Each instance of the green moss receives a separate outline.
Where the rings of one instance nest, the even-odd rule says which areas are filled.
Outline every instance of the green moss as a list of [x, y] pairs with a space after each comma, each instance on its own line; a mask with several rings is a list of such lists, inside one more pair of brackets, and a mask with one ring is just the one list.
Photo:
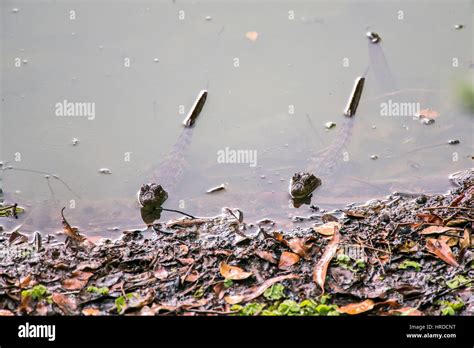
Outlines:
[[423, 266], [419, 263], [414, 261], [409, 260], [405, 260], [398, 266], [399, 269], [403, 269], [414, 268], [416, 271], [420, 271], [422, 267]]

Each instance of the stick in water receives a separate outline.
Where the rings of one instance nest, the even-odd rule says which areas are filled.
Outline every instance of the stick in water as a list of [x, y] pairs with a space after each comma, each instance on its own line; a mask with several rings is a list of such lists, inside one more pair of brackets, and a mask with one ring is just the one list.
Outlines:
[[346, 107], [344, 111], [344, 114], [349, 117], [354, 115], [356, 113], [357, 107], [359, 103], [364, 85], [365, 79], [364, 77], [358, 77], [355, 82], [351, 95], [351, 96]]
[[202, 110], [203, 107], [207, 98], [207, 90], [201, 90], [199, 94], [189, 112], [183, 123], [186, 127], [191, 127]]

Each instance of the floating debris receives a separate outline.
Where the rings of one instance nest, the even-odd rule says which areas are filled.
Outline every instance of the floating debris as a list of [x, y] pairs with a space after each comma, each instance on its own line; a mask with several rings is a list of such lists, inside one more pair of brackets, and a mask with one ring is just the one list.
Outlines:
[[366, 33], [366, 35], [370, 40], [373, 43], [378, 43], [381, 39], [379, 35], [377, 33], [369, 31], [369, 32]]
[[365, 79], [364, 77], [357, 77], [352, 91], [351, 96], [346, 107], [343, 113], [347, 116], [353, 116], [356, 112], [359, 101], [363, 90]]
[[104, 174], [111, 174], [111, 170], [107, 168], [101, 168], [100, 170], [99, 168], [99, 173]]
[[373, 161], [374, 160], [378, 159], [378, 155], [373, 155], [370, 157]]
[[214, 187], [206, 191], [206, 193], [212, 193], [221, 191], [226, 189], [226, 188], [225, 184], [221, 184], [221, 185]]
[[207, 98], [207, 90], [201, 90], [193, 105], [190, 110], [183, 123], [186, 127], [191, 127], [200, 113], [204, 105]]
[[336, 126], [336, 123], [332, 122], [327, 122], [326, 124], [325, 122], [325, 127], [326, 129], [330, 129]]
[[77, 138], [73, 138], [72, 143], [73, 147], [74, 146], [78, 145], [79, 141]]
[[19, 9], [18, 8], [14, 8], [10, 11], [13, 13], [18, 13], [19, 11]]
[[457, 139], [451, 139], [453, 140], [449, 140], [448, 143], [448, 144], [453, 145], [459, 144], [461, 142]]
[[26, 59], [25, 59], [21, 62], [25, 65], [28, 64], [28, 60]]
[[255, 42], [257, 39], [259, 34], [255, 31], [250, 31], [245, 34], [246, 38], [253, 42]]
[[212, 17], [210, 16], [206, 16], [205, 19], [207, 21], [211, 21], [212, 19]]
[[159, 59], [158, 58], [154, 58], [153, 60], [155, 63], [159, 62]]
[[430, 118], [423, 117], [422, 120], [421, 118], [423, 124], [428, 125], [434, 124], [435, 122], [435, 120]]
[[456, 24], [455, 26], [454, 24], [454, 28], [457, 30], [459, 30], [465, 27], [464, 26], [463, 24]]

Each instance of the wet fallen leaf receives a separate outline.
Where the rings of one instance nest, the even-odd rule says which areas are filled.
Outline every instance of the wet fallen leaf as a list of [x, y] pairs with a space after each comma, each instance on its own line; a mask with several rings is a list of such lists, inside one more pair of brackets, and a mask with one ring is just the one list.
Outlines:
[[330, 221], [320, 226], [314, 227], [313, 226], [313, 230], [318, 233], [327, 236], [331, 236], [334, 234], [335, 228], [338, 228], [338, 230], [341, 226], [341, 224], [337, 222], [333, 221]]
[[274, 284], [282, 281], [288, 279], [295, 279], [300, 277], [295, 274], [288, 274], [286, 275], [278, 276], [267, 280], [261, 284], [246, 290], [242, 293], [238, 295], [227, 296], [223, 298], [227, 303], [231, 304], [235, 304], [243, 302], [247, 302], [252, 300], [263, 294], [265, 290]]
[[324, 295], [324, 287], [327, 270], [329, 264], [332, 259], [336, 253], [340, 239], [339, 228], [338, 226], [333, 226], [334, 234], [331, 240], [327, 246], [323, 254], [315, 266], [313, 270], [313, 279], [321, 288]]
[[288, 269], [293, 265], [300, 261], [300, 256], [297, 254], [290, 252], [286, 252], [286, 251], [282, 253], [279, 261], [278, 268], [284, 270]]
[[67, 290], [79, 290], [83, 288], [88, 282], [89, 278], [94, 274], [90, 272], [78, 271], [72, 272], [73, 278], [63, 280], [62, 283], [62, 287]]
[[46, 316], [48, 312], [48, 306], [42, 303], [38, 303], [35, 309], [36, 315], [42, 316]]
[[366, 218], [366, 215], [363, 213], [355, 211], [346, 211], [345, 213], [347, 217], [352, 218], [358, 219], [362, 219]]
[[423, 222], [434, 224], [441, 225], [443, 224], [443, 220], [438, 216], [434, 214], [418, 213], [417, 216], [418, 218], [422, 219]]
[[90, 261], [85, 261], [78, 264], [75, 270], [78, 271], [84, 271], [89, 270], [87, 271], [95, 270], [101, 267], [103, 263], [103, 261], [97, 260], [92, 260]]
[[434, 119], [438, 117], [439, 115], [440, 114], [436, 111], [428, 108], [426, 109], [420, 110], [417, 116], [420, 117], [422, 117], [430, 119]]
[[251, 276], [253, 274], [250, 272], [246, 272], [242, 269], [238, 267], [234, 266], [231, 266], [223, 262], [220, 265], [220, 272], [222, 276], [226, 279], [237, 280], [242, 280], [247, 278]]
[[278, 260], [277, 260], [272, 252], [261, 250], [257, 250], [255, 253], [256, 255], [265, 260], [271, 263], [276, 264], [278, 263]]
[[191, 274], [189, 274], [184, 277], [184, 281], [189, 282], [194, 282], [198, 280], [200, 276], [200, 273], [196, 270], [194, 270], [189, 273]]
[[427, 239], [426, 243], [426, 247], [427, 249], [430, 253], [434, 254], [442, 260], [451, 265], [455, 267], [458, 267], [459, 265], [454, 257], [450, 248], [444, 241], [430, 238], [431, 239]]
[[167, 278], [169, 274], [168, 274], [167, 270], [163, 267], [158, 267], [153, 271], [154, 277], [160, 280], [163, 280]]
[[293, 252], [306, 259], [309, 259], [308, 252], [309, 248], [305, 245], [304, 239], [300, 238], [292, 238], [292, 239], [288, 241], [287, 245]]
[[25, 235], [20, 233], [16, 230], [10, 234], [9, 241], [9, 245], [15, 245], [24, 243], [28, 242], [28, 237]]
[[396, 314], [404, 316], [423, 316], [423, 313], [417, 309], [415, 308], [407, 307], [403, 307], [405, 308], [393, 309], [387, 312], [389, 314]]
[[224, 282], [218, 282], [213, 288], [214, 293], [217, 295], [218, 299], [222, 299], [224, 295], [226, 287], [225, 288]]
[[467, 249], [468, 248], [472, 245], [471, 232], [470, 228], [465, 228], [464, 231], [463, 236], [460, 240], [459, 245], [460, 243], [461, 250]]
[[78, 229], [76, 227], [72, 227], [68, 222], [65, 217], [64, 214], [65, 207], [63, 207], [61, 211], [62, 222], [63, 226], [63, 232], [70, 238], [79, 242], [83, 242], [86, 238], [80, 234]]
[[52, 301], [65, 313], [63, 314], [69, 315], [73, 314], [77, 307], [76, 303], [74, 299], [66, 295], [59, 293], [53, 293], [52, 296]]
[[458, 244], [459, 238], [448, 236], [441, 236], [437, 239], [440, 241], [442, 241], [444, 242], [450, 247], [456, 246]]
[[189, 265], [193, 263], [194, 263], [194, 259], [192, 258], [177, 258], [178, 261], [184, 265]]
[[255, 42], [256, 41], [258, 37], [258, 33], [255, 31], [250, 31], [245, 34], [246, 38], [253, 42]]
[[392, 308], [400, 307], [400, 304], [397, 299], [387, 299], [387, 300], [375, 303], [374, 306], [375, 307], [385, 306], [394, 307]]
[[0, 309], [0, 316], [14, 316], [14, 313], [8, 310], [4, 309]]
[[82, 310], [82, 314], [86, 316], [96, 316], [101, 315], [101, 311], [99, 309], [91, 307], [87, 308], [85, 308]]
[[27, 275], [27, 276], [20, 279], [20, 288], [24, 288], [28, 287], [28, 286], [31, 282], [32, 281], [32, 277], [31, 275]]
[[339, 312], [351, 315], [356, 315], [361, 313], [366, 312], [374, 308], [375, 303], [372, 300], [368, 299], [364, 301], [359, 303], [354, 303], [346, 305], [347, 306], [340, 307], [337, 309]]
[[139, 293], [135, 294], [127, 301], [126, 308], [141, 308], [146, 305], [150, 304], [154, 300], [155, 296], [155, 292], [153, 288], [148, 288], [145, 290], [143, 295]]
[[453, 228], [440, 226], [430, 226], [425, 228], [421, 231], [419, 233], [423, 235], [436, 234], [444, 233], [444, 232], [448, 231], [453, 230]]

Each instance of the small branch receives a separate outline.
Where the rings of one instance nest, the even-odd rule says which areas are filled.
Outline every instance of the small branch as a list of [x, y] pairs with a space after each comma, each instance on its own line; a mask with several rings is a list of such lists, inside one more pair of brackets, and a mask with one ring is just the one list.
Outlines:
[[156, 209], [158, 209], [164, 211], [173, 212], [178, 213], [184, 215], [193, 219], [195, 219], [197, 218], [191, 215], [178, 210], [171, 209], [167, 209], [160, 207]]
[[445, 206], [441, 206], [439, 207], [433, 207], [423, 208], [424, 210], [428, 210], [445, 209], [450, 209], [467, 210], [474, 210], [474, 208], [462, 207], [455, 207]]

